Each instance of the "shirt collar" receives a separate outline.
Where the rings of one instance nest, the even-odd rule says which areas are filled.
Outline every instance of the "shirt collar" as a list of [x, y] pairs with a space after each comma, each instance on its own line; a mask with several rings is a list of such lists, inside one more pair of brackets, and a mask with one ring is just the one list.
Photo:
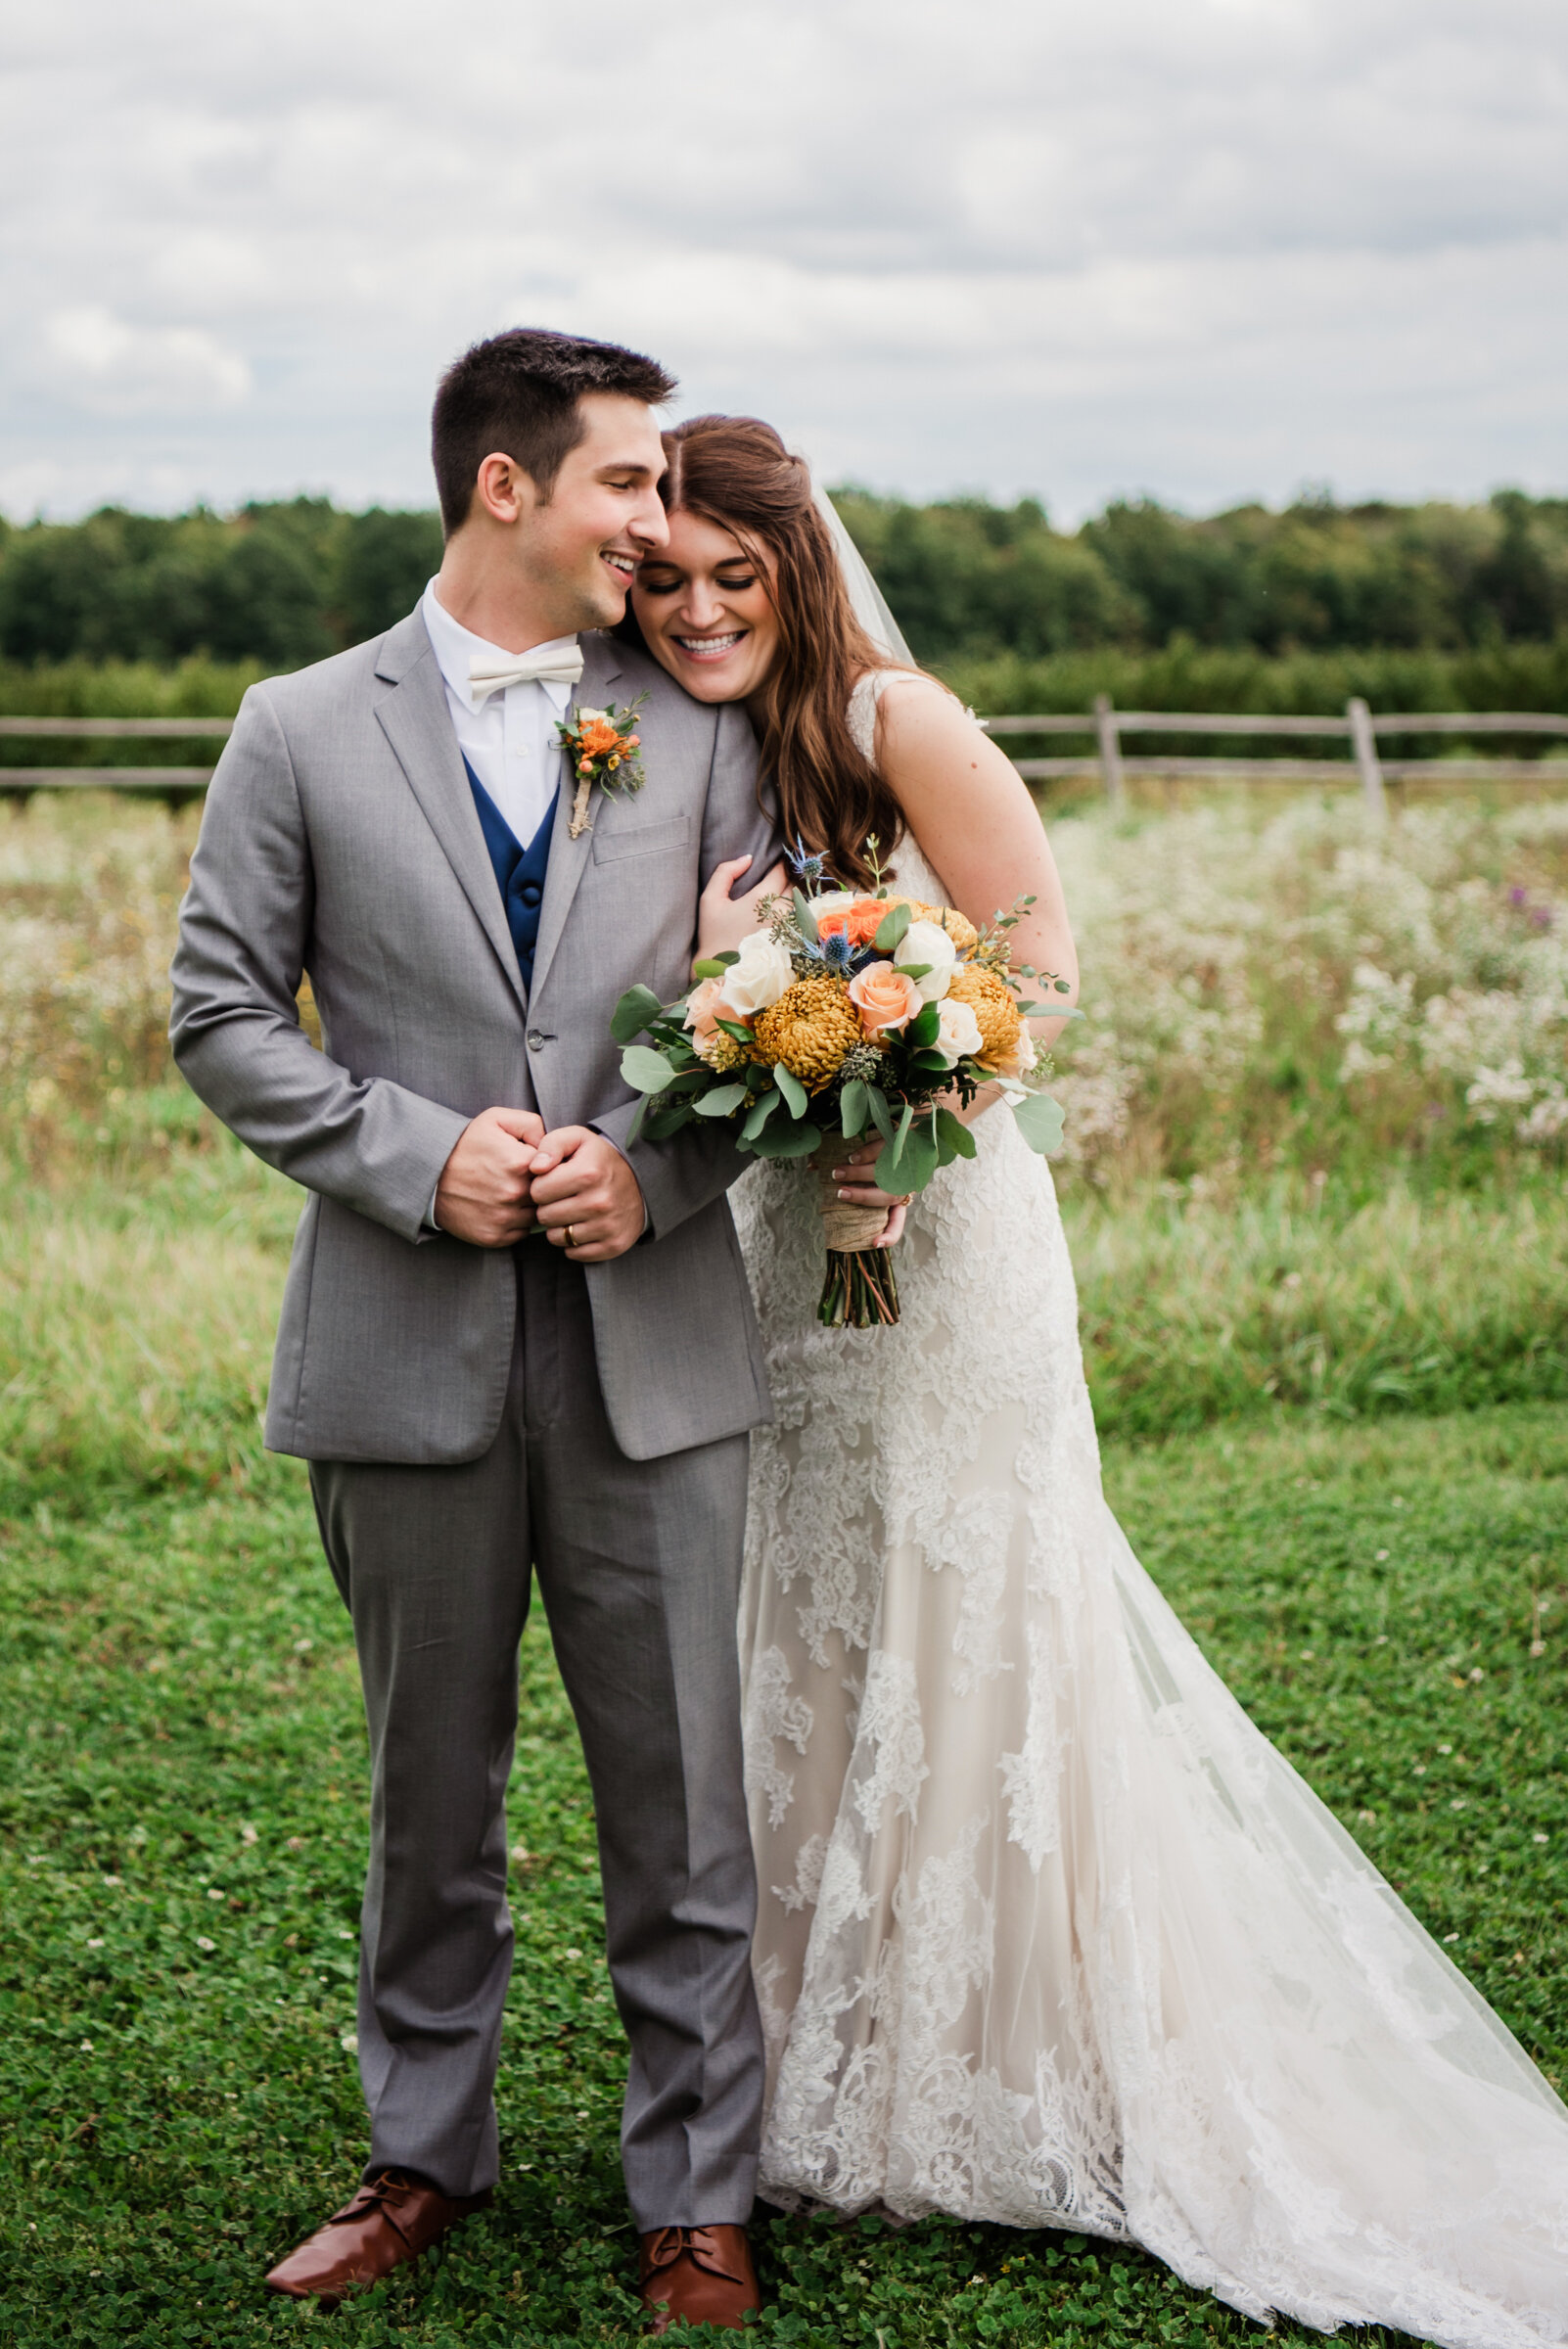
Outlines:
[[[443, 680], [460, 702], [473, 714], [478, 708], [473, 699], [469, 682], [471, 658], [480, 654], [501, 662], [510, 657], [506, 649], [494, 645], [473, 633], [451, 616], [438, 598], [434, 577], [428, 584], [420, 607]], [[565, 713], [574, 688], [563, 680], [540, 680], [538, 685], [558, 712]], [[547, 651], [566, 650], [578, 642], [575, 633], [530, 650]], [[494, 696], [484, 707], [491, 706]]]

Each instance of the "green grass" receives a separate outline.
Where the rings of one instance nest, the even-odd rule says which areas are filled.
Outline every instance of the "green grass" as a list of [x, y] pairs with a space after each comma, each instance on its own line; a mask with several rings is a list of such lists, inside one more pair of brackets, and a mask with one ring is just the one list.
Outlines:
[[1284, 1405], [1305, 1405], [1337, 1418], [1471, 1408], [1497, 1402], [1568, 1398], [1568, 1213], [1560, 1187], [1418, 1194], [1398, 1183], [1361, 1201], [1329, 1192], [1314, 1205], [1288, 1182], [1253, 1183], [1209, 1200], [1168, 1199], [1153, 1185], [1109, 1201], [1073, 1187], [1063, 1203], [1081, 1299], [1081, 1337], [1101, 1434], [1151, 1438], [1226, 1419], [1268, 1417]]
[[[290, 2338], [323, 2321], [264, 2296], [260, 2273], [352, 2181], [365, 2144], [350, 2035], [366, 1771], [352, 1652], [296, 1467], [270, 1462], [208, 1492], [190, 1477], [162, 1494], [12, 1480], [0, 1521], [0, 1894], [8, 1926], [0, 1978], [1, 2236], [0, 2339], [8, 2344], [236, 2343]], [[1554, 2078], [1564, 2079], [1568, 1818], [1560, 1734], [1568, 1424], [1541, 1405], [1347, 1427], [1304, 1414], [1109, 1454], [1110, 1493], [1144, 1558], [1232, 1684]], [[510, 1812], [520, 1950], [499, 2084], [504, 2172], [496, 2206], [441, 2258], [330, 2320], [336, 2338], [369, 2345], [617, 2340], [631, 2322], [632, 2242], [616, 2155], [622, 2050], [605, 1974], [589, 1802], [566, 1705], [538, 1623], [525, 1642], [525, 1717]], [[761, 2244], [771, 2304], [759, 2337], [804, 2345], [1237, 2343], [1255, 2331], [1141, 2256], [1070, 2238], [936, 2223], [903, 2232], [778, 2222]]]
[[[1102, 1433], [1148, 1440], [1227, 1420], [1266, 1420], [1296, 1405], [1335, 1418], [1385, 1417], [1568, 1397], [1568, 1199], [1545, 1183], [1512, 1192], [1416, 1194], [1400, 1187], [1361, 1202], [1330, 1184], [1315, 1207], [1284, 1181], [1208, 1199], [1171, 1198], [1150, 1182], [1109, 1199], [1070, 1176], [1063, 1207], [1079, 1281], [1085, 1360]], [[180, 1091], [132, 1092], [64, 1152], [47, 1177], [0, 1163], [0, 1484], [21, 1476], [34, 1495], [177, 1486], [242, 1487], [261, 1464], [260, 1428], [276, 1309], [300, 1194], [234, 1144]]]

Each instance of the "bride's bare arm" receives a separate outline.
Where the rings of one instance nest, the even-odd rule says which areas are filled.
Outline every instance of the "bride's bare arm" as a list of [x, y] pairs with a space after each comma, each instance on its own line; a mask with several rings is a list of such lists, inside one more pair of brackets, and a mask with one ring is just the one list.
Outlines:
[[[956, 907], [981, 929], [1024, 895], [1036, 901], [1011, 933], [1014, 966], [1027, 963], [1067, 980], [1072, 990], [1062, 1003], [1077, 1000], [1078, 961], [1061, 882], [1039, 814], [1016, 769], [953, 698], [925, 682], [893, 682], [884, 691], [878, 711], [878, 763], [928, 861], [942, 877]], [[1036, 1019], [1031, 1026], [1049, 1044], [1066, 1023], [1059, 1019]], [[1035, 988], [1036, 1000], [1051, 990]]]
[[[878, 767], [896, 795], [911, 832], [949, 892], [952, 903], [980, 929], [1026, 895], [1037, 900], [1011, 933], [1014, 962], [1065, 978], [1072, 991], [1062, 1002], [1076, 1001], [1079, 980], [1078, 960], [1059, 876], [1040, 818], [1017, 770], [954, 699], [924, 682], [886, 686], [878, 710]], [[887, 1194], [853, 1179], [874, 1162], [881, 1145], [875, 1141], [859, 1152], [843, 1151], [839, 1170], [845, 1200], [867, 1206], [886, 1203]], [[966, 1109], [951, 1100], [952, 1111], [970, 1124], [999, 1097], [997, 1087], [984, 1086]], [[1030, 1026], [1049, 1044], [1067, 1023], [1060, 1019], [1034, 1019]], [[890, 1217], [889, 1243], [902, 1228], [901, 1210]], [[1024, 981], [1036, 1000], [1048, 990]]]

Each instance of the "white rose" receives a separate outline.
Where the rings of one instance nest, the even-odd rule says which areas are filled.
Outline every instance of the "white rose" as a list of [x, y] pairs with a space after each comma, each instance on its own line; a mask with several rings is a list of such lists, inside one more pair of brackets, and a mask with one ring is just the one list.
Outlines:
[[813, 915], [819, 919], [829, 913], [843, 910], [855, 901], [859, 893], [844, 890], [837, 890], [823, 893], [808, 899]]
[[930, 1049], [940, 1054], [948, 1068], [955, 1066], [958, 1060], [966, 1056], [978, 1056], [983, 1046], [983, 1038], [973, 1007], [965, 1000], [946, 997], [940, 1004], [938, 1036]]
[[894, 955], [898, 966], [929, 965], [926, 975], [915, 982], [924, 1001], [931, 1002], [945, 998], [956, 958], [956, 946], [950, 935], [936, 922], [913, 920]]
[[722, 984], [723, 1006], [739, 1019], [749, 1021], [777, 1001], [792, 983], [794, 974], [788, 947], [760, 929], [745, 940], [737, 962], [727, 968]]

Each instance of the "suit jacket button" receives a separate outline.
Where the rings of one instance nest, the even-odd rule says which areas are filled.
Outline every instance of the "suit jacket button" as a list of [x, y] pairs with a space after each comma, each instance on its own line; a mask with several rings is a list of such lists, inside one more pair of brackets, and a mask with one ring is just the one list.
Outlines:
[[534, 1030], [528, 1033], [527, 1041], [529, 1048], [535, 1051], [541, 1048], [546, 1039], [541, 1032]]

